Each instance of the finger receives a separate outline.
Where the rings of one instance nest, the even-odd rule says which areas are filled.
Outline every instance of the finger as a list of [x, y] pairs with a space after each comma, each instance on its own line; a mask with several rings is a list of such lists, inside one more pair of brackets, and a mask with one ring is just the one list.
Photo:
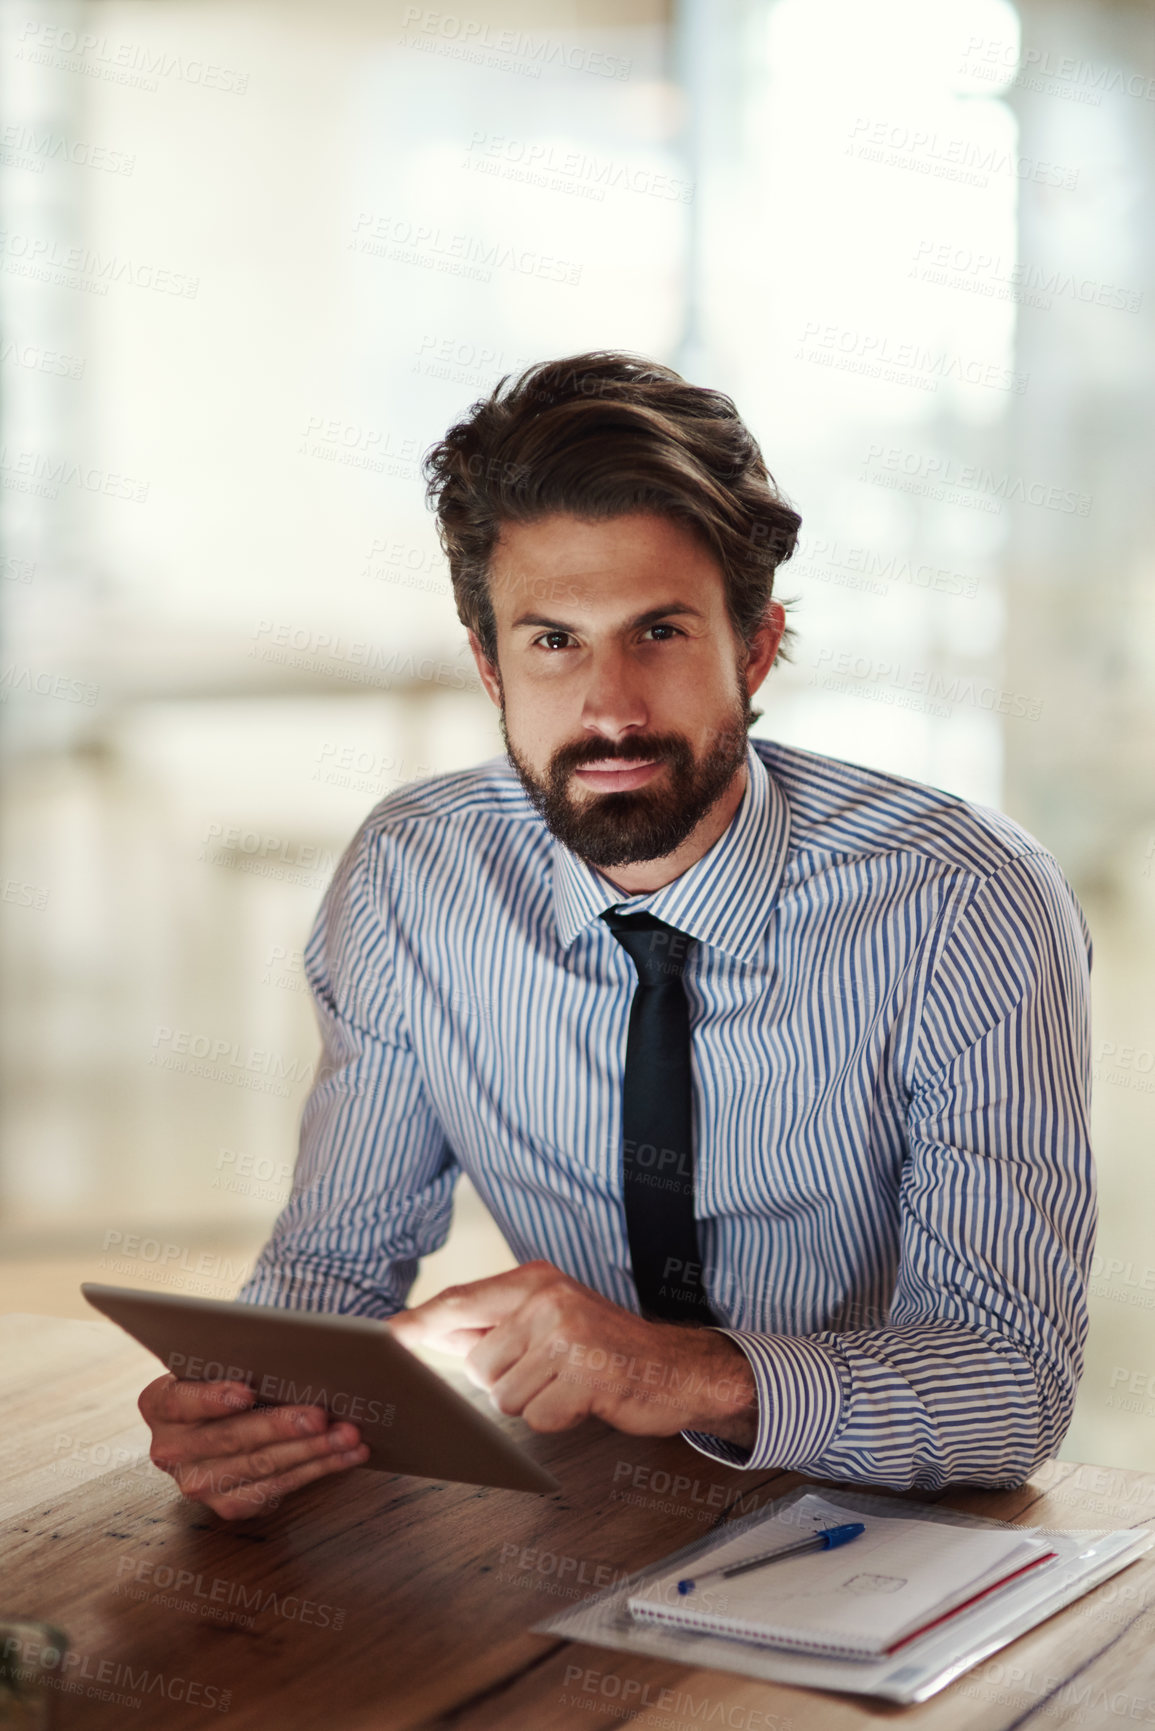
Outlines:
[[589, 1416], [602, 1419], [624, 1434], [644, 1436], [668, 1436], [682, 1427], [671, 1421], [667, 1404], [653, 1398], [650, 1391], [640, 1388], [627, 1388], [592, 1374], [578, 1375], [564, 1371], [528, 1400], [521, 1409], [521, 1417], [536, 1430], [549, 1432], [567, 1429]]
[[491, 1388], [525, 1357], [530, 1345], [530, 1332], [523, 1318], [515, 1317], [482, 1333], [468, 1354], [464, 1368], [467, 1375], [479, 1386]]
[[219, 1418], [251, 1407], [256, 1399], [256, 1393], [249, 1385], [235, 1381], [203, 1382], [179, 1379], [170, 1373], [150, 1384], [143, 1390], [138, 1400], [138, 1408], [149, 1423], [187, 1423]]
[[[522, 1415], [530, 1404], [558, 1379], [559, 1369], [555, 1360], [538, 1350], [525, 1353], [499, 1377], [494, 1379], [489, 1388], [490, 1397], [500, 1412], [510, 1415]], [[578, 1399], [571, 1398], [571, 1404], [585, 1411], [589, 1410], [590, 1402], [588, 1392], [579, 1389]]]
[[151, 1458], [166, 1471], [174, 1465], [229, 1457], [277, 1443], [324, 1437], [331, 1427], [330, 1415], [318, 1407], [278, 1407], [249, 1412], [235, 1418], [220, 1418], [200, 1423], [154, 1424]]
[[201, 1500], [207, 1495], [224, 1494], [239, 1487], [271, 1480], [296, 1467], [316, 1460], [331, 1459], [361, 1446], [359, 1434], [353, 1425], [335, 1426], [327, 1435], [279, 1443], [242, 1454], [176, 1462], [170, 1469], [183, 1493]]
[[[479, 1343], [484, 1340], [490, 1331], [486, 1329], [476, 1328], [457, 1330], [450, 1334], [438, 1337], [435, 1342], [428, 1343], [435, 1346], [437, 1351], [462, 1357], [468, 1357]], [[469, 1371], [468, 1364], [465, 1368], [468, 1375]]]
[[590, 1414], [589, 1394], [578, 1385], [563, 1383], [554, 1374], [543, 1388], [524, 1405], [520, 1415], [533, 1430], [542, 1433], [555, 1433], [574, 1427]]
[[315, 1480], [365, 1464], [369, 1456], [368, 1445], [362, 1444], [356, 1448], [329, 1456], [317, 1458], [271, 1478], [227, 1488], [223, 1483], [219, 1491], [195, 1498], [223, 1518], [237, 1520], [274, 1512], [285, 1496]]
[[407, 1345], [411, 1339], [434, 1343], [463, 1329], [488, 1329], [512, 1314], [548, 1280], [562, 1278], [559, 1270], [545, 1262], [536, 1262], [475, 1282], [450, 1288], [426, 1302], [390, 1319], [389, 1326]]
[[389, 1329], [404, 1346], [411, 1348], [434, 1344], [438, 1349], [456, 1352], [469, 1350], [485, 1332], [508, 1313], [510, 1306], [493, 1315], [493, 1306], [458, 1297], [458, 1289], [454, 1289], [390, 1320]]

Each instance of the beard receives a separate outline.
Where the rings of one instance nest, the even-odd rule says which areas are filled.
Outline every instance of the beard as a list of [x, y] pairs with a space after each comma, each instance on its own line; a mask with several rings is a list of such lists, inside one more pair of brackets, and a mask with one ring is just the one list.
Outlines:
[[[714, 733], [710, 747], [697, 759], [686, 737], [676, 733], [635, 736], [620, 745], [590, 737], [559, 748], [551, 758], [544, 776], [540, 778], [518, 754], [508, 736], [504, 700], [499, 721], [507, 753], [526, 793], [554, 836], [587, 864], [605, 869], [662, 859], [679, 848], [728, 788], [747, 756], [749, 725], [758, 713], [750, 711], [748, 691], [740, 675], [740, 693]], [[573, 771], [588, 763], [612, 760], [624, 763], [653, 760], [667, 765], [644, 788], [574, 797], [569, 790]]]

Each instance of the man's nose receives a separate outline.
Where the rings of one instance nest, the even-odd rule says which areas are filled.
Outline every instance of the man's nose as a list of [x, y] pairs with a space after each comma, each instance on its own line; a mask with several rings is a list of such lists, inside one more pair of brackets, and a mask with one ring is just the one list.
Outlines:
[[583, 701], [582, 723], [612, 740], [630, 730], [646, 726], [650, 717], [641, 674], [625, 651], [616, 644], [597, 649], [591, 658], [589, 674]]

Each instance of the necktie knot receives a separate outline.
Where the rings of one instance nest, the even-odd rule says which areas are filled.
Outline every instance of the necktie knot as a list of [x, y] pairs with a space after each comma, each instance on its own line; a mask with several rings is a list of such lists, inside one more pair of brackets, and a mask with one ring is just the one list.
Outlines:
[[641, 987], [650, 987], [680, 981], [693, 938], [646, 912], [623, 913], [610, 909], [600, 916], [633, 960]]

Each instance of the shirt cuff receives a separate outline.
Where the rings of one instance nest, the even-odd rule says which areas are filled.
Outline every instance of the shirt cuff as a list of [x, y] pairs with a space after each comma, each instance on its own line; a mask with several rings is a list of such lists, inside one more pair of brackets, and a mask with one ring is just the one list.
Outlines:
[[718, 1329], [742, 1348], [752, 1368], [758, 1397], [758, 1425], [755, 1441], [750, 1449], [703, 1432], [683, 1431], [682, 1437], [700, 1452], [723, 1464], [754, 1470], [772, 1467], [788, 1470], [806, 1470], [818, 1462], [840, 1429], [845, 1397], [839, 1368], [828, 1348], [802, 1337], [761, 1335], [728, 1329]]

